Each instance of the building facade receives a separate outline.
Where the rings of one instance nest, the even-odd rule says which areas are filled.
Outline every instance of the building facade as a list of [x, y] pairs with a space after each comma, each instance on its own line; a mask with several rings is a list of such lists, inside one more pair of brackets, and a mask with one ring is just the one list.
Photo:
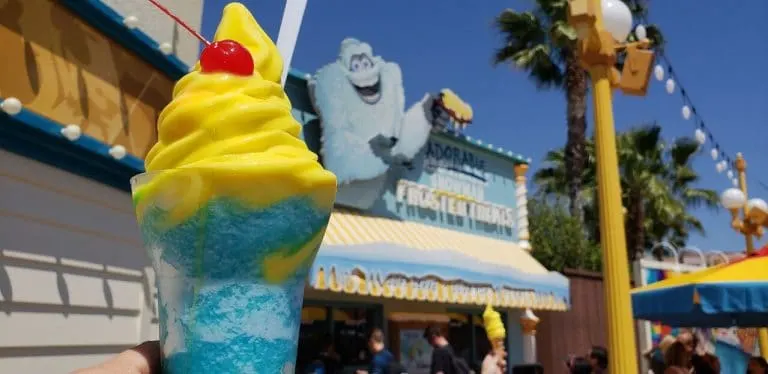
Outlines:
[[[120, 1], [80, 0], [5, 1], [0, 19], [0, 38], [5, 42], [8, 67], [0, 72], [0, 190], [0, 372], [56, 373], [92, 364], [141, 341], [157, 338], [157, 308], [153, 274], [139, 237], [128, 186], [129, 178], [143, 170], [143, 157], [156, 139], [155, 123], [161, 109], [170, 101], [173, 82], [186, 73], [196, 57], [198, 44], [150, 6]], [[304, 125], [303, 140], [340, 179], [338, 202], [307, 284], [299, 351], [299, 367], [307, 366], [328, 337], [338, 347], [345, 366], [353, 368], [365, 362], [364, 336], [373, 326], [385, 329], [392, 352], [415, 373], [423, 371], [429, 352], [420, 334], [428, 324], [441, 325], [460, 353], [472, 364], [481, 360], [488, 346], [479, 317], [483, 307], [490, 303], [505, 314], [511, 364], [522, 363], [527, 340], [519, 319], [525, 310], [565, 310], [570, 303], [567, 278], [544, 268], [530, 256], [527, 238], [526, 183], [527, 159], [465, 136], [462, 131], [472, 121], [471, 107], [450, 90], [436, 88], [416, 103], [405, 103], [402, 76], [396, 63], [374, 54], [370, 45], [352, 38], [341, 41], [341, 58], [309, 75], [291, 70], [286, 86], [297, 119]], [[200, 24], [201, 1], [176, 0], [162, 2], [195, 27]]]
[[[0, 373], [40, 373], [67, 372], [99, 361], [138, 342], [158, 338], [153, 275], [138, 234], [127, 179], [142, 168], [142, 157], [155, 141], [155, 121], [160, 110], [169, 102], [174, 81], [187, 71], [187, 67], [172, 51], [176, 51], [192, 64], [199, 48], [185, 32], [174, 37], [174, 24], [144, 1], [109, 1], [0, 0], [0, 38], [4, 46], [4, 68], [0, 73], [0, 97], [4, 112], [0, 112], [0, 260]], [[186, 16], [194, 28], [201, 24], [201, 0], [163, 0], [164, 4]], [[12, 109], [14, 99], [20, 104], [20, 113]]]

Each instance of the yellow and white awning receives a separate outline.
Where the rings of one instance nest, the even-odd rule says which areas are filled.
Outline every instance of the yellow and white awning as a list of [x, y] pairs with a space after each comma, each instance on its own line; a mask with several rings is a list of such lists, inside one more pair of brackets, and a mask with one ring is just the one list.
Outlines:
[[483, 236], [469, 234], [419, 223], [365, 215], [351, 211], [337, 210], [332, 215], [324, 240], [310, 276], [311, 286], [316, 289], [356, 294], [457, 304], [483, 305], [489, 302], [501, 307], [530, 308], [550, 310], [567, 310], [569, 302], [568, 279], [558, 273], [549, 271], [515, 243]]

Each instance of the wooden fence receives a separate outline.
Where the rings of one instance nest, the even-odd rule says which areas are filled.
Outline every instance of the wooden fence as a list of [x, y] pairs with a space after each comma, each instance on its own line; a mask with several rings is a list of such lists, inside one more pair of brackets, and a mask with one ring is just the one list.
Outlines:
[[564, 372], [565, 361], [570, 354], [585, 355], [593, 345], [607, 346], [607, 330], [604, 301], [602, 274], [598, 273], [567, 269], [562, 273], [570, 279], [571, 309], [566, 312], [538, 312], [541, 322], [538, 327], [537, 338], [537, 353], [539, 361], [545, 367], [545, 373], [559, 373]]

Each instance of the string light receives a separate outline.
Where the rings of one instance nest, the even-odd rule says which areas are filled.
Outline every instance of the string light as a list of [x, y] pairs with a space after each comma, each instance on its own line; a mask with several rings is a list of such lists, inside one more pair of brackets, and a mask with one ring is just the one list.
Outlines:
[[686, 120], [689, 120], [691, 115], [691, 111], [689, 106], [685, 105], [684, 105], [681, 110], [683, 118]]
[[[673, 94], [676, 90], [681, 96], [682, 100], [681, 115], [686, 120], [691, 120], [695, 127], [694, 134], [694, 138], [701, 147], [708, 142], [711, 148], [710, 154], [715, 164], [715, 168], [718, 173], [726, 172], [725, 175], [734, 186], [738, 185], [738, 180], [734, 177], [734, 173], [731, 169], [733, 165], [733, 159], [723, 149], [721, 145], [715, 138], [710, 128], [706, 125], [704, 120], [694, 104], [676, 72], [670, 60], [666, 55], [663, 48], [659, 48], [655, 51], [658, 63], [654, 68], [654, 76], [660, 82], [664, 82], [664, 88], [668, 94]], [[648, 20], [646, 15], [642, 15], [638, 18], [641, 23], [646, 25], [651, 24]]]

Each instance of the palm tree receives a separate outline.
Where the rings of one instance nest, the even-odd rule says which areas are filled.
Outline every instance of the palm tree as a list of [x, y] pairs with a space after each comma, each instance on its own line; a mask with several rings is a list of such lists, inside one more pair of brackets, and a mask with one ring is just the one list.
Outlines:
[[[567, 24], [567, 0], [537, 0], [533, 11], [519, 12], [509, 9], [503, 11], [495, 18], [495, 26], [503, 37], [503, 45], [495, 51], [494, 64], [509, 63], [526, 72], [539, 89], [558, 88], [565, 92], [566, 100], [567, 136], [564, 157], [570, 213], [581, 220], [582, 204], [579, 194], [583, 183], [582, 176], [586, 161], [587, 101], [587, 73], [578, 63], [575, 53], [577, 37], [576, 31]], [[647, 9], [642, 0], [623, 0], [636, 17], [643, 17]], [[648, 35], [655, 45], [661, 45], [662, 39], [657, 27], [647, 25]]]
[[[682, 247], [691, 232], [704, 233], [703, 226], [697, 218], [688, 213], [689, 208], [702, 206], [716, 208], [718, 199], [715, 191], [696, 188], [699, 177], [690, 165], [698, 150], [698, 145], [694, 140], [685, 138], [675, 141], [670, 148], [665, 146], [660, 135], [661, 128], [655, 124], [634, 129], [618, 135], [617, 142], [623, 204], [626, 210], [625, 225], [628, 254], [631, 261], [654, 243], [665, 240]], [[588, 141], [586, 148], [588, 155], [582, 178], [584, 184], [579, 196], [585, 202], [582, 213], [585, 225], [595, 241], [599, 239], [599, 225], [597, 211], [595, 164], [593, 141]], [[557, 198], [564, 196], [568, 183], [565, 174], [564, 150], [556, 150], [548, 153], [546, 157], [549, 166], [536, 172], [533, 180], [539, 185], [538, 194]]]

